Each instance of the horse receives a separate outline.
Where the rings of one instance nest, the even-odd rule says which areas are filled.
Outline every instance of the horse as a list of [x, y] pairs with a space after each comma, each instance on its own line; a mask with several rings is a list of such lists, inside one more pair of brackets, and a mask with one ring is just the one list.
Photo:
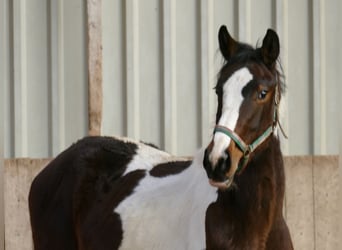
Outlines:
[[256, 48], [233, 39], [224, 25], [219, 28], [218, 36], [219, 48], [224, 58], [215, 89], [218, 102], [215, 125], [210, 143], [198, 151], [193, 158], [183, 158], [174, 156], [148, 144], [130, 139], [104, 136], [90, 136], [79, 140], [51, 161], [35, 178], [31, 185], [29, 196], [29, 208], [34, 250], [46, 249], [83, 250], [102, 249], [229, 249], [286, 250], [293, 249], [290, 234], [282, 213], [285, 181], [283, 161], [277, 130], [279, 126], [278, 106], [284, 90], [283, 78], [278, 68], [279, 39], [275, 31], [268, 29], [261, 46]]

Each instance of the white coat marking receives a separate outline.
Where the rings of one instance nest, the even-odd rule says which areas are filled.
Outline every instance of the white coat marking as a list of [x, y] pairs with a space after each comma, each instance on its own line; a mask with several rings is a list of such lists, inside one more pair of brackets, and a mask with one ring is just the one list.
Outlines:
[[166, 152], [150, 146], [145, 144], [126, 137], [112, 137], [114, 138], [122, 141], [131, 143], [136, 144], [138, 148], [137, 151], [132, 160], [128, 165], [124, 173], [123, 172], [123, 176], [130, 172], [140, 169], [148, 170], [148, 171], [154, 166], [162, 163], [182, 160], [186, 160], [188, 159], [177, 157], [176, 157]]
[[138, 169], [144, 169], [149, 170], [154, 166], [158, 164], [170, 161], [170, 160], [174, 157], [169, 154], [163, 151], [154, 148], [149, 146], [142, 143], [137, 143], [138, 148], [137, 153], [127, 167], [126, 170], [123, 175], [125, 175], [128, 173]]
[[[222, 114], [219, 120], [218, 125], [224, 126], [234, 131], [239, 115], [239, 110], [241, 105], [243, 101], [242, 90], [253, 78], [253, 76], [248, 69], [245, 67], [238, 70], [234, 73], [232, 75], [223, 86], [222, 110]], [[222, 157], [224, 151], [226, 150], [230, 143], [231, 139], [227, 136], [222, 133], [216, 133], [213, 140], [214, 144], [211, 152], [209, 156], [212, 166], [216, 166], [217, 161]]]
[[[134, 190], [133, 194], [128, 197], [113, 210], [119, 214], [122, 222], [123, 232], [123, 239], [119, 249], [168, 249], [172, 250], [177, 249], [205, 249], [205, 215], [208, 205], [217, 200], [217, 189], [209, 185], [207, 177], [202, 165], [204, 151], [200, 150], [189, 167], [181, 173], [160, 178], [151, 176], [147, 171], [147, 176], [143, 178]], [[134, 164], [144, 166], [137, 161], [144, 159], [144, 155], [133, 160]]]

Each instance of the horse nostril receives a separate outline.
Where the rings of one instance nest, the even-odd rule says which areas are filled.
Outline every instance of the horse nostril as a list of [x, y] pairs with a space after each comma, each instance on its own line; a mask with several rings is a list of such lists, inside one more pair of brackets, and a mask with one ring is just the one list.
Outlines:
[[230, 168], [231, 163], [229, 154], [226, 151], [225, 153], [219, 160], [217, 166], [218, 169], [223, 172], [228, 172]]
[[225, 180], [226, 176], [226, 174], [229, 170], [231, 165], [231, 161], [228, 152], [224, 152], [220, 157], [215, 163], [211, 162], [209, 158], [210, 152], [207, 147], [204, 153], [203, 164], [204, 168], [205, 168], [208, 178], [211, 179], [213, 178], [217, 180]]
[[225, 172], [226, 168], [226, 162], [225, 158], [220, 158], [217, 164], [216, 169], [217, 169], [222, 172]]

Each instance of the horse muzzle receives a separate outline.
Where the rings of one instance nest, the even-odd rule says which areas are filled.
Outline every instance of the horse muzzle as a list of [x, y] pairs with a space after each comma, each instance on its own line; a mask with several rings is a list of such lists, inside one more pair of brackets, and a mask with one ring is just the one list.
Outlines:
[[242, 156], [231, 153], [230, 147], [218, 156], [212, 156], [212, 144], [206, 148], [204, 155], [203, 161], [203, 165], [205, 169], [211, 185], [221, 189], [226, 189], [230, 187], [233, 183], [235, 173], [238, 167], [238, 163], [241, 157]]

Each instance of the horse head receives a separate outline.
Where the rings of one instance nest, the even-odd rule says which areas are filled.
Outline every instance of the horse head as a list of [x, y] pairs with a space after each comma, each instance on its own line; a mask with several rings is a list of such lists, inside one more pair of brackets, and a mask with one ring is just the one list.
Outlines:
[[216, 124], [211, 142], [207, 147], [205, 151], [203, 163], [211, 184], [219, 188], [224, 189], [229, 188], [234, 181], [234, 176], [241, 173], [255, 153], [267, 145], [267, 141], [273, 133], [278, 121], [278, 107], [283, 86], [280, 80], [280, 75], [277, 69], [277, 61], [279, 54], [279, 39], [275, 31], [268, 29], [264, 38], [261, 47], [257, 48], [235, 41], [230, 35], [225, 26], [221, 26], [218, 36], [220, 50], [225, 60], [225, 62], [219, 73], [217, 84], [215, 88], [218, 100], [218, 106], [216, 116]]

